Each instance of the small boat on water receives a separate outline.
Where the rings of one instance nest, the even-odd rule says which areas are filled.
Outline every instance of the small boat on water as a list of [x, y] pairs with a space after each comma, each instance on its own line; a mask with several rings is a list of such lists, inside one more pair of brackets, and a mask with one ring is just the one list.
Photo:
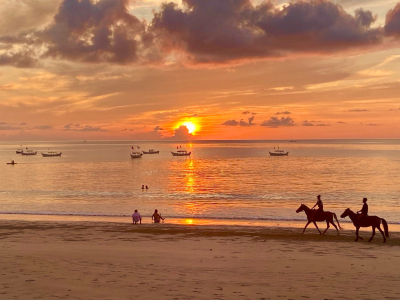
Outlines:
[[187, 156], [191, 155], [191, 152], [189, 152], [186, 150], [177, 150], [176, 152], [172, 152], [171, 150], [171, 152], [173, 156]]
[[133, 152], [130, 154], [132, 159], [135, 158], [141, 158], [143, 154], [144, 153], [138, 152]]
[[16, 154], [22, 154], [23, 150], [24, 149], [17, 149], [16, 152]]
[[275, 149], [275, 147], [273, 152], [271, 152], [269, 151], [270, 156], [288, 156], [289, 152], [285, 152], [284, 150], [280, 150], [278, 146], [278, 149]]
[[8, 162], [7, 165], [13, 165], [18, 164], [13, 160], [10, 161], [12, 162]]
[[54, 157], [61, 156], [62, 152], [59, 152], [50, 151], [46, 152], [41, 152], [42, 156], [45, 157]]
[[145, 150], [142, 151], [144, 155], [145, 154], [159, 154], [159, 150], [149, 149], [149, 151], [143, 151]]
[[36, 155], [37, 153], [37, 151], [34, 151], [29, 149], [29, 150], [24, 151], [20, 154], [23, 155]]

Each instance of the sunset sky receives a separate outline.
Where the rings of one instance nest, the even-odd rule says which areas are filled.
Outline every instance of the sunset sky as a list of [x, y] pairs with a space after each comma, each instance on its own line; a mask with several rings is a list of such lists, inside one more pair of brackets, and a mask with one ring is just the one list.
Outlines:
[[213, 0], [187, 0], [167, 2], [152, 0], [7, 0], [0, 4], [0, 140], [103, 140], [218, 139], [309, 139], [332, 138], [400, 138], [400, 2], [388, 0], [287, 1]]

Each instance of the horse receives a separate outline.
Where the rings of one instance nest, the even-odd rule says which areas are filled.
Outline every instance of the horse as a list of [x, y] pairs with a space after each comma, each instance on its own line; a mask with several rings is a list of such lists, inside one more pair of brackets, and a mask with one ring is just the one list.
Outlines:
[[322, 214], [316, 213], [318, 212], [312, 209], [311, 209], [304, 204], [301, 204], [299, 208], [296, 211], [296, 213], [303, 211], [305, 212], [307, 216], [308, 222], [304, 228], [302, 234], [304, 233], [308, 225], [312, 222], [315, 226], [321, 235], [321, 231], [319, 229], [316, 223], [317, 222], [326, 221], [327, 225], [327, 227], [323, 233], [322, 234], [326, 234], [325, 233], [328, 229], [330, 227], [329, 223], [330, 223], [334, 226], [337, 231], [337, 232], [339, 236], [339, 232], [337, 227], [334, 222], [333, 217], [335, 218], [337, 223], [338, 223], [339, 228], [342, 229], [337, 218], [336, 214], [328, 211], [323, 211]]
[[[388, 224], [387, 224], [386, 220], [377, 216], [366, 216], [363, 220], [359, 220], [359, 215], [355, 213], [351, 210], [348, 207], [343, 213], [340, 218], [344, 218], [348, 216], [349, 216], [353, 223], [353, 224], [356, 228], [356, 237], [355, 242], [359, 239], [363, 240], [363, 238], [358, 235], [360, 227], [368, 227], [372, 226], [372, 235], [369, 240], [370, 243], [375, 234], [375, 229], [378, 228], [382, 235], [384, 240], [384, 244], [386, 241], [386, 237], [389, 238]], [[381, 222], [382, 222], [384, 228], [385, 234], [380, 227]]]

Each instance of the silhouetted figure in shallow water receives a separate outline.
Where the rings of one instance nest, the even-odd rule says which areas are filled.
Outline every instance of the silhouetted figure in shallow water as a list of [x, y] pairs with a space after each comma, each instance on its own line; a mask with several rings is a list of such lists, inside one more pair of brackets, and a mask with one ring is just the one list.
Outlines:
[[360, 221], [366, 220], [365, 219], [368, 215], [368, 209], [367, 198], [363, 198], [363, 205], [361, 210], [356, 213], [359, 214], [358, 219]]
[[146, 184], [145, 189], [148, 190], [148, 186]]
[[144, 190], [144, 185], [142, 185], [141, 189]]
[[141, 220], [142, 220], [141, 216], [136, 208], [134, 212], [132, 215], [132, 220], [134, 225], [136, 225], [139, 221], [139, 224], [141, 224]]
[[323, 203], [321, 199], [321, 197], [319, 194], [317, 197], [317, 201], [315, 205], [311, 208], [314, 209], [317, 205], [318, 207], [318, 208], [316, 212], [317, 215], [320, 216], [323, 214]]
[[166, 219], [162, 217], [161, 214], [159, 214], [157, 209], [156, 209], [152, 216], [152, 220], [154, 220], [154, 223], [160, 223], [160, 221]]

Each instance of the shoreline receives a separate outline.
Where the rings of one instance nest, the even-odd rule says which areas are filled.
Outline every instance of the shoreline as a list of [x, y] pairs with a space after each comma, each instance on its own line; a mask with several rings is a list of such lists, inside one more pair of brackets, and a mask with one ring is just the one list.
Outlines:
[[[303, 221], [293, 220], [249, 220], [219, 219], [187, 218], [166, 218], [165, 224], [188, 226], [228, 226], [233, 227], [237, 226], [252, 227], [268, 227], [301, 229], [300, 233], [308, 221], [305, 217]], [[97, 216], [63, 215], [46, 215], [24, 214], [0, 214], [0, 223], [2, 220], [19, 221], [40, 222], [44, 222], [48, 221], [53, 222], [96, 222], [105, 223], [128, 224], [132, 224], [132, 220], [131, 217]], [[344, 219], [338, 218], [341, 226], [344, 230], [353, 231], [355, 232], [355, 228], [348, 218]], [[400, 232], [400, 224], [395, 224], [389, 223], [389, 232]], [[150, 217], [144, 217], [142, 220], [142, 225], [149, 225], [153, 224]], [[308, 225], [305, 233], [312, 232], [318, 233], [317, 231], [312, 223]], [[317, 224], [322, 233], [326, 227], [326, 222], [318, 222]], [[372, 232], [371, 226], [367, 228], [360, 228], [360, 232]], [[332, 225], [328, 230], [327, 233], [336, 231]], [[377, 229], [377, 234], [380, 234]]]

